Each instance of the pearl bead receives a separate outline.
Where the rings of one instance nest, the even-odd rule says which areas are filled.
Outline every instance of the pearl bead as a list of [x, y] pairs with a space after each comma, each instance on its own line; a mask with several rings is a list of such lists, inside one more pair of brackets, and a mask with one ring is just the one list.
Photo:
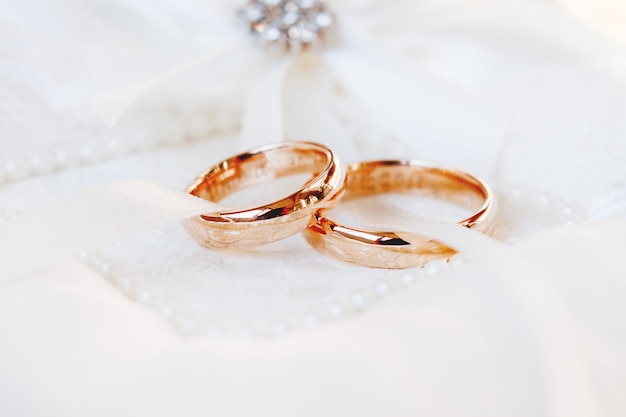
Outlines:
[[102, 159], [104, 155], [100, 146], [95, 144], [93, 145], [83, 145], [79, 148], [79, 152], [80, 160], [86, 163], [96, 162]]
[[470, 255], [463, 253], [457, 253], [450, 259], [449, 264], [452, 267], [459, 267], [471, 262], [471, 258]]
[[319, 321], [316, 315], [310, 314], [306, 316], [305, 316], [303, 321], [306, 327], [313, 327], [317, 325]]
[[37, 174], [42, 175], [48, 174], [54, 171], [56, 164], [55, 158], [51, 155], [44, 153], [44, 154], [32, 156], [30, 162], [33, 172]]
[[362, 293], [356, 292], [358, 293], [353, 294], [352, 299], [352, 305], [358, 309], [360, 309], [364, 307], [366, 303], [366, 299], [364, 295]]
[[147, 290], [143, 290], [138, 293], [136, 298], [138, 302], [143, 303], [141, 304], [149, 305], [151, 302], [153, 297], [151, 292]]
[[343, 310], [341, 306], [337, 304], [333, 304], [329, 309], [329, 313], [332, 319], [333, 318], [337, 318], [343, 315]]
[[381, 296], [387, 294], [389, 290], [389, 285], [385, 282], [381, 282], [376, 285], [375, 290], [377, 294], [377, 295]]
[[172, 315], [172, 311], [171, 307], [165, 304], [158, 306], [158, 310], [161, 315], [166, 318], [170, 318]]
[[193, 319], [186, 317], [177, 317], [174, 321], [176, 328], [180, 331], [184, 333], [188, 333], [195, 329], [195, 322]]
[[433, 276], [447, 269], [447, 263], [443, 260], [437, 259], [439, 260], [432, 260], [428, 262], [427, 263], [424, 268], [426, 275], [431, 276]]
[[109, 263], [105, 262], [101, 262], [98, 266], [98, 271], [101, 275], [105, 277], [109, 277], [111, 275], [112, 271], [111, 265]]
[[129, 277], [125, 276], [121, 276], [116, 279], [116, 285], [126, 294], [130, 296], [133, 294], [134, 286], [133, 282]]
[[8, 179], [12, 181], [16, 181], [24, 179], [31, 175], [31, 170], [30, 172], [29, 165], [25, 161], [20, 159], [20, 160], [11, 161], [7, 161], [4, 166], [5, 175]]
[[76, 166], [79, 162], [79, 158], [77, 153], [70, 150], [60, 149], [55, 151], [54, 155], [56, 162], [60, 167], [69, 168]]
[[410, 285], [415, 282], [415, 272], [413, 271], [409, 271], [411, 272], [406, 272], [402, 275], [401, 279], [401, 283], [406, 286]]
[[88, 260], [89, 256], [89, 252], [83, 250], [78, 253], [78, 258], [82, 261], [84, 262]]

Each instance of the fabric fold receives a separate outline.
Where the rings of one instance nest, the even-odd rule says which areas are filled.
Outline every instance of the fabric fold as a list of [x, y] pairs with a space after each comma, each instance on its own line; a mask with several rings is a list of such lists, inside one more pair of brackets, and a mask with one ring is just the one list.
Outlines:
[[369, 115], [416, 152], [415, 157], [437, 161], [459, 167], [482, 176], [488, 176], [494, 168], [497, 157], [507, 132], [508, 116], [494, 105], [422, 71], [414, 62], [396, 56], [375, 45], [353, 45], [329, 50], [324, 57], [339, 82], [357, 102], [369, 111]]
[[2, 268], [0, 276], [0, 286], [10, 284], [30, 273], [41, 269], [77, 254], [82, 250], [108, 242], [129, 233], [146, 229], [171, 221], [179, 220], [193, 215], [220, 210], [220, 206], [159, 184], [141, 181], [133, 181], [98, 186], [59, 200], [51, 204], [0, 224], [0, 264]]

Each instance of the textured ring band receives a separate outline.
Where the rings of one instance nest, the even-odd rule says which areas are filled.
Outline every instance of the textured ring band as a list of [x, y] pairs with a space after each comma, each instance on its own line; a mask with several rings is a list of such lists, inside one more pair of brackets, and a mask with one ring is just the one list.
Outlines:
[[342, 193], [344, 187], [345, 171], [332, 151], [324, 145], [310, 142], [286, 142], [258, 148], [235, 156], [221, 162], [199, 175], [187, 188], [188, 193], [216, 203], [236, 191], [264, 181], [295, 174], [311, 173], [311, 177], [298, 191], [280, 200], [256, 207], [239, 210], [225, 210], [218, 213], [209, 213], [187, 219], [185, 225], [193, 237], [204, 246], [212, 248], [247, 248], [280, 240], [305, 230], [310, 223], [316, 210], [333, 207]]
[[[346, 189], [343, 201], [357, 197], [395, 191], [404, 191], [415, 190], [427, 195], [458, 203], [470, 200], [479, 207], [471, 216], [459, 222], [460, 225], [489, 234], [494, 225], [496, 207], [494, 198], [490, 189], [485, 183], [473, 176], [463, 172], [419, 161], [405, 160], [394, 160], [350, 164], [347, 168]], [[388, 231], [372, 231], [344, 226], [325, 217], [325, 210], [320, 210], [315, 217], [315, 222], [304, 234], [310, 244], [322, 252], [346, 261], [370, 267], [396, 269], [420, 266], [433, 259], [449, 259], [456, 251], [432, 239], [412, 232]]]

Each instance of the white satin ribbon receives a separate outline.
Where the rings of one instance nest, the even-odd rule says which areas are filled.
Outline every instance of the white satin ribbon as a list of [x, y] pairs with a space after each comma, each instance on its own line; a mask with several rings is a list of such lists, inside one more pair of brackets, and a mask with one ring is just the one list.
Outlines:
[[344, 160], [360, 158], [360, 154], [345, 128], [340, 122], [337, 115], [332, 109], [333, 90], [335, 86], [333, 77], [323, 62], [315, 55], [305, 55], [296, 61], [285, 81], [283, 94], [285, 119], [283, 123], [287, 140], [311, 140], [322, 143], [330, 147]]
[[253, 148], [267, 143], [278, 142], [284, 140], [284, 132], [283, 125], [284, 121], [283, 108], [283, 84], [286, 74], [293, 64], [293, 58], [286, 56], [273, 61], [268, 61], [266, 66], [257, 73], [252, 79], [246, 94], [242, 125], [241, 142], [245, 148]]
[[0, 224], [0, 286], [14, 282], [28, 274], [44, 268], [75, 255], [81, 250], [100, 245], [129, 233], [153, 227], [166, 222], [179, 220], [194, 215], [213, 212], [222, 209], [218, 205], [156, 183], [137, 181], [110, 184], [92, 188]]

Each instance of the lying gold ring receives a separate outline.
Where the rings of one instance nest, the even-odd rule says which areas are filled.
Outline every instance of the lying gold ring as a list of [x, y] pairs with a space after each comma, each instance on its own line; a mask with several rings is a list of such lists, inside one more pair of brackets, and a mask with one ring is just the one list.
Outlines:
[[[428, 195], [459, 203], [465, 199], [479, 200], [479, 208], [474, 214], [457, 224], [489, 234], [494, 226], [495, 214], [495, 200], [489, 187], [483, 182], [470, 174], [424, 162], [409, 160], [393, 160], [349, 164], [347, 168], [346, 191], [343, 200], [385, 192], [417, 190]], [[370, 267], [393, 269], [399, 269], [420, 266], [433, 259], [448, 259], [457, 252], [434, 240], [411, 232], [381, 231], [372, 231], [344, 226], [325, 217], [325, 210], [320, 210], [315, 216], [315, 223], [305, 231], [305, 236], [311, 245], [322, 252], [346, 261]]]
[[223, 161], [199, 175], [187, 188], [188, 193], [216, 203], [235, 191], [260, 182], [294, 174], [311, 173], [311, 178], [296, 192], [278, 201], [251, 208], [239, 210], [226, 210], [216, 213], [209, 213], [187, 219], [185, 225], [193, 237], [204, 246], [212, 248], [246, 248], [280, 240], [305, 230], [312, 220], [313, 215], [317, 209], [333, 207], [344, 190], [345, 171], [332, 151], [324, 145], [310, 142], [285, 142], [258, 148]]

